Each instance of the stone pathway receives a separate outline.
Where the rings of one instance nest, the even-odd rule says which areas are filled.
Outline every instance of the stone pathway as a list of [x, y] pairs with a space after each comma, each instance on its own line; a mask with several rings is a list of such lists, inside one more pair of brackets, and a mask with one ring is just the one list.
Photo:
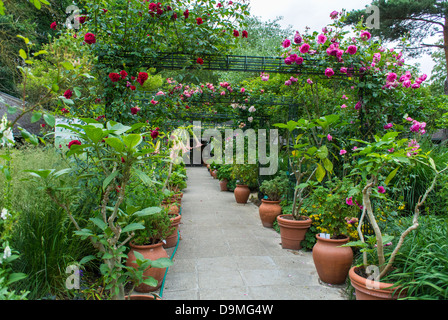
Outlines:
[[[218, 180], [212, 178], [205, 167], [188, 167], [187, 171], [188, 179], [188, 188], [184, 190], [184, 196], [182, 202], [182, 219], [180, 227], [181, 238], [173, 259], [174, 265], [168, 269], [163, 288], [161, 292], [163, 300], [263, 300], [267, 299], [284, 300], [345, 300], [343, 287], [324, 284], [319, 281], [310, 252], [282, 249], [280, 236], [275, 230], [263, 227], [260, 220], [257, 206], [251, 203], [237, 205], [232, 192], [221, 192]], [[175, 248], [171, 248], [166, 250], [171, 257]]]

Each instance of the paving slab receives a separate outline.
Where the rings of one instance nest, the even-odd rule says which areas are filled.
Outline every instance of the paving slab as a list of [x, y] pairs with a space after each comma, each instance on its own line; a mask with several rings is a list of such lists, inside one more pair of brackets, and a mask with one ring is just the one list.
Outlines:
[[237, 204], [232, 192], [221, 192], [218, 180], [212, 178], [205, 167], [187, 167], [188, 186], [184, 191], [182, 202], [182, 220], [179, 228], [181, 237], [177, 249], [167, 249], [168, 254], [173, 257], [174, 265], [168, 269], [163, 287], [159, 292], [164, 300], [263, 300], [267, 299], [280, 300], [345, 300], [344, 286], [333, 286], [321, 283], [314, 267], [311, 253], [303, 250], [294, 250], [282, 249], [280, 235], [274, 229], [262, 227], [257, 206], [250, 202], [246, 204]]

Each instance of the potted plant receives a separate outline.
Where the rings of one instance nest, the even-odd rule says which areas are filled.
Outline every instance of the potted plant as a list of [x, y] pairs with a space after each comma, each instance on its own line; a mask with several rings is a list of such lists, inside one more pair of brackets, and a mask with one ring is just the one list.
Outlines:
[[280, 215], [282, 211], [282, 207], [280, 206], [280, 202], [283, 197], [288, 191], [289, 182], [286, 175], [280, 175], [271, 180], [267, 180], [263, 181], [260, 187], [260, 191], [265, 195], [266, 199], [263, 198], [259, 207], [259, 212], [260, 218], [264, 227], [272, 228], [274, 222], [278, 215]]
[[[356, 293], [356, 299], [360, 300], [369, 299], [379, 299], [383, 300], [396, 299], [406, 295], [406, 290], [386, 280], [393, 269], [395, 259], [407, 236], [419, 226], [418, 220], [420, 213], [420, 209], [429, 194], [434, 188], [438, 177], [448, 169], [448, 166], [441, 170], [438, 169], [433, 159], [426, 154], [420, 152], [418, 143], [413, 139], [397, 139], [399, 133], [392, 131], [381, 137], [376, 137], [374, 142], [363, 142], [365, 146], [357, 149], [354, 155], [359, 158], [358, 162], [352, 173], [362, 177], [358, 187], [359, 191], [357, 200], [361, 200], [363, 209], [358, 225], [359, 240], [343, 245], [361, 248], [363, 264], [352, 267], [349, 272], [349, 276]], [[399, 235], [398, 241], [391, 235], [386, 234], [381, 228], [374, 213], [374, 205], [373, 198], [378, 202], [385, 201], [387, 197], [387, 186], [397, 173], [401, 166], [409, 166], [417, 162], [422, 163], [431, 168], [434, 174], [432, 182], [423, 195], [421, 195], [415, 207], [412, 225]], [[372, 236], [364, 235], [363, 228], [364, 218], [367, 218], [374, 232]]]
[[[291, 170], [296, 179], [291, 214], [282, 214], [276, 217], [280, 230], [282, 242], [282, 248], [289, 249], [298, 250], [302, 248], [301, 243], [305, 238], [306, 233], [312, 224], [312, 220], [307, 216], [301, 215], [301, 208], [305, 201], [312, 193], [313, 188], [324, 179], [325, 175], [333, 170], [333, 165], [329, 158], [330, 153], [322, 137], [327, 135], [323, 133], [319, 135], [317, 131], [319, 128], [323, 132], [328, 131], [330, 126], [339, 120], [339, 116], [335, 115], [330, 115], [313, 120], [301, 119], [297, 121], [289, 121], [285, 124], [275, 124], [276, 127], [287, 129], [287, 141], [292, 140], [292, 147], [288, 144], [289, 161]], [[298, 135], [290, 137], [294, 134]]]
[[314, 214], [320, 217], [320, 222], [319, 229], [321, 233], [316, 234], [317, 241], [312, 250], [313, 260], [320, 279], [324, 282], [331, 284], [341, 284], [345, 283], [349, 270], [352, 265], [353, 257], [353, 250], [349, 247], [341, 247], [341, 245], [348, 243], [349, 239], [350, 227], [348, 222], [351, 222], [353, 217], [357, 217], [360, 209], [356, 206], [347, 205], [346, 200], [351, 197], [350, 192], [354, 192], [354, 183], [350, 178], [346, 177], [339, 179], [336, 177], [332, 177], [314, 189], [308, 203], [312, 204]]
[[237, 180], [236, 189], [235, 187], [234, 194], [236, 202], [242, 204], [246, 204], [249, 198], [250, 194], [250, 186], [254, 185], [257, 181], [258, 175], [258, 170], [257, 165], [253, 164], [232, 164], [232, 170], [231, 175], [233, 179]]
[[[172, 223], [168, 215], [164, 211], [159, 208], [152, 208], [150, 213], [147, 209], [134, 215], [137, 219], [133, 222], [141, 224], [146, 228], [136, 230], [134, 238], [130, 243], [130, 250], [127, 255], [126, 267], [131, 267], [138, 268], [138, 259], [146, 259], [152, 261], [162, 258], [168, 258], [168, 255], [163, 246], [165, 240], [173, 231]], [[152, 284], [144, 283], [139, 285], [134, 289], [138, 292], [146, 293], [157, 290], [161, 285], [167, 267], [158, 267], [153, 264], [143, 271], [143, 279], [155, 279]]]
[[221, 191], [228, 191], [227, 184], [231, 178], [231, 173], [232, 169], [231, 165], [228, 165], [224, 164], [220, 166], [219, 167], [217, 173], [217, 178], [220, 182], [220, 185]]
[[[106, 284], [105, 288], [113, 300], [125, 300], [125, 284], [132, 280], [139, 284], [154, 285], [154, 278], [143, 278], [142, 268], [155, 267], [159, 268], [171, 266], [173, 262], [165, 257], [155, 260], [141, 259], [137, 256], [128, 260], [137, 262], [136, 268], [128, 268], [123, 265], [123, 260], [126, 256], [127, 245], [134, 237], [137, 231], [145, 229], [144, 225], [135, 219], [140, 218], [154, 214], [159, 208], [150, 207], [140, 210], [130, 206], [123, 207], [126, 198], [130, 182], [134, 176], [146, 184], [150, 180], [149, 176], [141, 169], [144, 163], [150, 159], [157, 162], [158, 157], [164, 157], [161, 152], [154, 153], [156, 147], [150, 142], [144, 142], [145, 133], [134, 133], [135, 128], [142, 128], [146, 124], [137, 124], [132, 127], [111, 121], [102, 124], [92, 119], [83, 119], [87, 124], [59, 125], [78, 137], [75, 143], [71, 143], [66, 156], [77, 160], [70, 162], [72, 167], [58, 171], [51, 169], [28, 170], [31, 176], [43, 184], [43, 188], [51, 199], [62, 208], [76, 229], [75, 234], [84, 239], [89, 239], [93, 246], [97, 250], [97, 254], [85, 257], [78, 263], [82, 265], [97, 258], [101, 261], [100, 270]], [[98, 198], [98, 209], [92, 212], [92, 216], [84, 227], [72, 212], [71, 199], [76, 199], [77, 188], [69, 189], [62, 184], [61, 177], [68, 174], [72, 175], [82, 185], [88, 185], [93, 177], [100, 182]]]

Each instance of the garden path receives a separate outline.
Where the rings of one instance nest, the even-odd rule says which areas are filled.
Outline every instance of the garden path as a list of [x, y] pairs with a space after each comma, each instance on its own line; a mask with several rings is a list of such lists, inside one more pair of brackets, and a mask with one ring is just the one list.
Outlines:
[[262, 300], [266, 299], [285, 300], [345, 300], [343, 287], [320, 283], [316, 272], [310, 252], [282, 249], [280, 236], [274, 229], [262, 227], [257, 207], [254, 203], [236, 204], [233, 193], [220, 191], [219, 182], [211, 177], [205, 167], [187, 167], [188, 187], [184, 191], [182, 203], [180, 233], [181, 237], [177, 249], [167, 249], [168, 254], [173, 257], [174, 265], [168, 269], [161, 292], [163, 300]]

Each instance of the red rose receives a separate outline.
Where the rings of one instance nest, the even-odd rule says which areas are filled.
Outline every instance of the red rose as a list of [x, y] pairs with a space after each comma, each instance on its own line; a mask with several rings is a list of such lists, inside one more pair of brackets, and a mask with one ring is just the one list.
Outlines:
[[85, 38], [84, 36], [84, 41], [88, 44], [92, 44], [96, 43], [96, 39], [94, 34], [90, 33], [86, 33]]
[[188, 9], [186, 9], [183, 14], [186, 20], [188, 18], [189, 14], [189, 13]]
[[242, 33], [242, 37], [244, 38], [248, 38], [248, 32], [245, 30], [243, 30]]
[[151, 130], [151, 137], [152, 139], [156, 139], [159, 135], [159, 132], [157, 130], [153, 130], [152, 132]]
[[120, 74], [116, 73], [110, 73], [109, 75], [109, 79], [110, 78], [112, 82], [117, 82], [119, 81], [121, 77]]
[[198, 25], [201, 25], [203, 22], [202, 18], [198, 17], [196, 20]]
[[66, 90], [65, 94], [64, 92], [64, 96], [66, 99], [70, 99], [72, 97], [72, 93], [73, 94], [71, 90]]
[[233, 34], [235, 37], [239, 37], [239, 31], [237, 30], [235, 30], [234, 29]]
[[86, 22], [87, 18], [86, 16], [81, 16], [77, 17], [77, 20], [82, 24], [84, 24]]
[[145, 72], [139, 72], [137, 80], [138, 84], [139, 82], [142, 87], [144, 83], [148, 78], [149, 77], [147, 73]]
[[178, 17], [176, 12], [174, 12], [172, 16], [172, 19], [174, 20], [178, 19], [176, 18]]
[[69, 141], [68, 148], [70, 149], [72, 145], [81, 145], [81, 142], [78, 140], [74, 140], [70, 142]]
[[133, 92], [134, 91], [136, 90], [136, 86], [131, 85], [130, 88]]
[[127, 77], [128, 73], [124, 70], [122, 70], [121, 72], [120, 70], [121, 79], [125, 79]]
[[70, 110], [65, 109], [67, 108], [63, 108], [62, 107], [61, 112], [65, 114], [70, 112], [68, 111]]
[[132, 107], [131, 110], [131, 114], [135, 115], [141, 110], [140, 108], [136, 106], [137, 107]]
[[203, 59], [201, 58], [197, 58], [197, 63], [201, 65], [204, 63]]
[[109, 11], [106, 9], [102, 9], [103, 13], [107, 13]]
[[56, 29], [57, 25], [56, 21], [55, 23], [54, 21], [52, 24], [51, 22], [50, 28], [54, 30]]

